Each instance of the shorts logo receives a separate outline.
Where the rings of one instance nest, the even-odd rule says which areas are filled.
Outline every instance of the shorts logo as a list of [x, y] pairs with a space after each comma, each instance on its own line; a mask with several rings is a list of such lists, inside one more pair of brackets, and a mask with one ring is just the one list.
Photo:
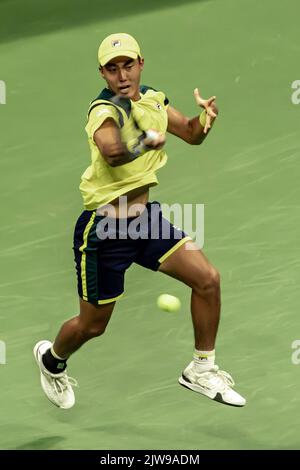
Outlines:
[[121, 45], [121, 41], [119, 40], [113, 40], [112, 42], [112, 46], [115, 47], [120, 47]]

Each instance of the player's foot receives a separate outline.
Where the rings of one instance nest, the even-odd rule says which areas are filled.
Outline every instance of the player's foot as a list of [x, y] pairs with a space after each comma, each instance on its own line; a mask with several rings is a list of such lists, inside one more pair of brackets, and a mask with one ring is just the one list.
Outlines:
[[72, 387], [78, 385], [75, 379], [67, 376], [66, 370], [57, 374], [53, 374], [46, 369], [42, 361], [42, 356], [52, 345], [51, 341], [43, 340], [37, 343], [33, 349], [33, 353], [40, 370], [40, 379], [42, 388], [48, 399], [59, 408], [68, 409], [75, 405], [75, 396]]
[[181, 377], [178, 379], [180, 384], [192, 390], [207, 396], [209, 398], [224, 404], [240, 407], [246, 405], [246, 400], [239, 394], [233, 390], [234, 382], [231, 376], [227, 372], [219, 370], [218, 366], [214, 366], [211, 370], [199, 373], [194, 366], [193, 360], [183, 372]]

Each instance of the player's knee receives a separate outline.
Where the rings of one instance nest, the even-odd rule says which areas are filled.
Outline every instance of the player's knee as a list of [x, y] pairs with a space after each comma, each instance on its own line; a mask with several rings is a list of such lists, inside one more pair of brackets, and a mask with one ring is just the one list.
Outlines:
[[199, 294], [202, 295], [207, 295], [216, 294], [219, 292], [220, 288], [220, 273], [212, 266], [210, 266], [207, 270], [203, 276], [203, 272], [200, 278], [200, 276], [199, 275], [196, 289]]
[[220, 286], [220, 275], [218, 271], [212, 266], [210, 266], [210, 267], [207, 271], [204, 281], [203, 288], [207, 290], [219, 290]]
[[77, 335], [79, 335], [82, 339], [87, 340], [100, 336], [104, 333], [107, 325], [107, 323], [99, 322], [100, 323], [94, 322], [83, 322], [79, 319], [77, 331]]
[[95, 324], [91, 325], [87, 328], [86, 329], [86, 333], [89, 338], [92, 338], [100, 336], [104, 333], [106, 329], [106, 325], [103, 325], [102, 323], [100, 324]]

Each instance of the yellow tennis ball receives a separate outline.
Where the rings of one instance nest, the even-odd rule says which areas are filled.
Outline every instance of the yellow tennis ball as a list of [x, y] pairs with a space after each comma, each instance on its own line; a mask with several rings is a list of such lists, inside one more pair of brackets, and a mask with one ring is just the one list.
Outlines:
[[179, 310], [181, 306], [181, 302], [180, 301], [177, 297], [167, 294], [163, 294], [158, 297], [157, 302], [157, 306], [161, 309], [168, 312], [175, 312]]

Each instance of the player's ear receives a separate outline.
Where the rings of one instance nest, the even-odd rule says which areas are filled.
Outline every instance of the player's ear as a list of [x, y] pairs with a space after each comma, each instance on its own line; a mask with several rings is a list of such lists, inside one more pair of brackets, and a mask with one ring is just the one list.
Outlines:
[[99, 68], [99, 72], [102, 77], [105, 78], [104, 76], [103, 69], [103, 68], [100, 64]]
[[139, 57], [139, 59], [140, 69], [143, 70], [144, 66], [144, 58]]

